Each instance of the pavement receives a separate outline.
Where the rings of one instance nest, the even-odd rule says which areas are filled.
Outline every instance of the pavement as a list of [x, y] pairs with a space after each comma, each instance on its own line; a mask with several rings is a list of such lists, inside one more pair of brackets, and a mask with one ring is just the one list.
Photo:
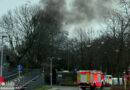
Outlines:
[[53, 88], [51, 89], [47, 89], [50, 90], [60, 90], [57, 88]]
[[78, 87], [74, 87], [62, 86], [53, 86], [53, 88], [51, 89], [47, 89], [50, 90], [79, 90]]
[[[50, 90], [82, 90], [78, 87], [73, 87], [61, 86], [53, 86], [53, 88], [51, 89], [47, 89]], [[108, 87], [106, 87], [103, 89], [102, 90], [110, 90], [112, 89]], [[90, 88], [86, 88], [86, 90], [90, 90]], [[101, 90], [100, 88], [95, 90]]]

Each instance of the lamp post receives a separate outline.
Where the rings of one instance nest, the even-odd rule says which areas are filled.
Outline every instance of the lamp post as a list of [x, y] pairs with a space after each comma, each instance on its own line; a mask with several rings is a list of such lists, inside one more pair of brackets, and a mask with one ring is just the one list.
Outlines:
[[[53, 68], [52, 70], [53, 66], [52, 63], [53, 65], [53, 61], [54, 57], [50, 57], [49, 60], [50, 58], [50, 84], [52, 88], [53, 80], [53, 74], [52, 72]], [[57, 60], [61, 60], [61, 58], [57, 58]]]
[[1, 77], [3, 74], [3, 70], [2, 72], [3, 68], [3, 38], [6, 38], [8, 36], [2, 36], [2, 42], [1, 55]]
[[129, 77], [129, 82], [130, 80], [130, 66], [128, 67]]
[[50, 60], [50, 84], [52, 88], [52, 61], [53, 57], [51, 57]]
[[[101, 44], [102, 47], [104, 45], [104, 41], [102, 41]], [[100, 69], [102, 72], [102, 67], [103, 67], [101, 63]], [[105, 54], [104, 52], [103, 54]], [[104, 51], [104, 50], [103, 49], [103, 51]]]
[[126, 74], [126, 72], [125, 69], [123, 73], [124, 75], [124, 90], [126, 90], [126, 76], [125, 78]]

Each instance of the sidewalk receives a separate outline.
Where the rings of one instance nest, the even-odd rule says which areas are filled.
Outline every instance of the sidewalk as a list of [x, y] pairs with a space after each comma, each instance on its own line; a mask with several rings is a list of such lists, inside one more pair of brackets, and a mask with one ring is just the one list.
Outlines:
[[79, 90], [79, 88], [77, 87], [65, 86], [53, 86], [52, 89], [47, 89], [50, 90]]
[[60, 90], [57, 88], [50, 88], [52, 89], [47, 89], [50, 90]]

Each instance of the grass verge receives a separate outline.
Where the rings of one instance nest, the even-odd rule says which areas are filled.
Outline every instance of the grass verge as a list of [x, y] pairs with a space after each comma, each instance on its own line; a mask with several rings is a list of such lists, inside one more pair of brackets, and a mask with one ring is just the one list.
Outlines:
[[77, 84], [75, 82], [71, 81], [63, 81], [65, 82], [61, 82], [60, 85], [63, 86], [77, 86]]
[[51, 86], [45, 85], [43, 85], [43, 86], [35, 88], [34, 90], [46, 90], [51, 88]]

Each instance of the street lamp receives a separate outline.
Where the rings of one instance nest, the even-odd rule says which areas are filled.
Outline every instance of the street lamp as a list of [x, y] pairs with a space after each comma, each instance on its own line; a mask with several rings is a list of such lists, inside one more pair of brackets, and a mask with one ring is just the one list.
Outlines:
[[104, 43], [102, 40], [101, 44], [103, 45]]
[[[53, 80], [52, 76], [53, 78], [52, 74], [53, 76], [52, 69], [53, 66], [52, 63], [53, 65], [52, 60], [55, 58], [53, 57], [49, 57], [50, 61], [50, 84], [52, 88], [52, 83], [53, 85], [52, 81], [53, 83], [52, 78]], [[61, 60], [61, 58], [57, 58], [57, 60]]]
[[130, 79], [130, 67], [128, 67], [129, 77], [129, 81]]
[[[102, 41], [101, 44], [102, 47], [104, 45], [104, 41]], [[102, 67], [103, 67], [101, 63], [100, 69], [102, 72]], [[106, 52], [103, 53], [106, 54]]]
[[88, 48], [92, 47], [90, 46], [92, 45], [87, 45]]
[[51, 57], [50, 60], [50, 84], [52, 88], [52, 59], [55, 57]]
[[117, 49], [114, 51], [117, 53], [120, 51]]
[[1, 55], [1, 77], [3, 72], [2, 69], [3, 71], [3, 64], [2, 66], [3, 60], [3, 39], [7, 37], [8, 36], [2, 36], [2, 42]]

